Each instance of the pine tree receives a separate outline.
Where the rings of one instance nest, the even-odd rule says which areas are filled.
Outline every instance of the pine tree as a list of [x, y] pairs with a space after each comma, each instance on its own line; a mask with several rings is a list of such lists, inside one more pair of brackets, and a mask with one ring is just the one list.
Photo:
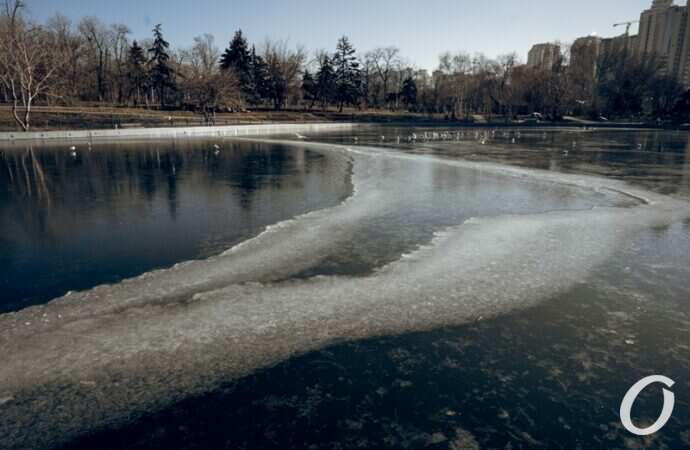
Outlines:
[[252, 50], [250, 56], [250, 85], [247, 91], [248, 99], [249, 103], [256, 105], [261, 103], [269, 94], [269, 77], [267, 65], [263, 58], [259, 55], [257, 55], [254, 47], [252, 45]]
[[251, 71], [252, 58], [248, 48], [248, 43], [241, 30], [235, 32], [233, 39], [230, 42], [228, 47], [221, 56], [220, 63], [221, 70], [233, 70], [238, 78], [240, 84], [240, 88], [245, 98], [250, 102], [255, 96], [255, 90], [252, 85], [252, 69]]
[[165, 107], [165, 96], [167, 88], [174, 89], [175, 85], [173, 77], [174, 72], [169, 63], [169, 56], [168, 51], [169, 47], [169, 43], [163, 39], [161, 24], [157, 24], [153, 29], [154, 39], [153, 45], [148, 51], [151, 56], [149, 63], [151, 67], [150, 72], [151, 83], [158, 92], [161, 109]]
[[335, 67], [335, 77], [336, 99], [339, 105], [339, 111], [342, 111], [344, 103], [353, 105], [357, 104], [360, 96], [361, 88], [361, 73], [359, 61], [355, 55], [356, 51], [349, 41], [348, 37], [344, 36], [339, 39], [333, 59], [333, 64]]
[[305, 70], [302, 81], [302, 85], [301, 87], [303, 94], [304, 99], [310, 102], [309, 109], [310, 110], [312, 109], [315, 102], [318, 98], [318, 85], [309, 71]]
[[321, 61], [320, 67], [316, 75], [317, 93], [317, 98], [321, 103], [323, 108], [333, 100], [335, 92], [335, 74], [330, 60], [328, 56], [324, 56]]
[[243, 36], [242, 29], [235, 32], [233, 39], [230, 42], [228, 47], [221, 56], [220, 65], [222, 69], [227, 69], [232, 68], [240, 72], [246, 73], [249, 71], [250, 57], [250, 53], [248, 49], [248, 44], [246, 38]]
[[148, 75], [146, 69], [146, 58], [144, 54], [144, 50], [138, 44], [136, 40], [134, 40], [129, 50], [127, 64], [127, 78], [129, 86], [129, 90], [128, 94], [131, 99], [133, 95], [135, 106], [140, 102], [142, 92], [146, 87]]

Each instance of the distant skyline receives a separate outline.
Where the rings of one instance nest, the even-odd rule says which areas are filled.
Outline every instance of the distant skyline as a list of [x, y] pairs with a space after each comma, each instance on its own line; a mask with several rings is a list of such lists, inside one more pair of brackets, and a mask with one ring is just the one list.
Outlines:
[[[121, 0], [110, 2], [87, 0], [25, 0], [31, 17], [42, 22], [58, 12], [76, 22], [83, 16], [96, 16], [105, 23], [122, 23], [130, 26], [132, 39], [150, 38], [152, 26], [161, 22], [166, 38], [175, 49], [191, 46], [193, 37], [205, 33], [214, 34], [219, 49], [225, 47], [236, 29], [241, 28], [251, 42], [259, 45], [267, 38], [288, 40], [291, 45], [303, 45], [310, 51], [318, 49], [333, 50], [337, 39], [343, 34], [348, 35], [360, 54], [379, 46], [395, 46], [400, 48], [401, 55], [420, 68], [431, 70], [437, 66], [439, 55], [445, 51], [481, 52], [492, 58], [505, 53], [516, 51], [523, 63], [532, 44], [557, 40], [567, 42], [592, 33], [605, 37], [624, 33], [625, 27], [613, 28], [614, 23], [639, 19], [640, 12], [651, 5], [651, 0], [581, 0], [577, 2], [556, 2], [552, 0], [426, 0], [351, 0], [347, 1], [315, 0], [196, 0]], [[634, 25], [630, 33], [637, 32]]]

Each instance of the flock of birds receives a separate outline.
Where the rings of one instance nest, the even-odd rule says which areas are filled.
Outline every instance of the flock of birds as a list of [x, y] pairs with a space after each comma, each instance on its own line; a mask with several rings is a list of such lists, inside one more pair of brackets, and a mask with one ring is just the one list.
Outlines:
[[[483, 145], [498, 136], [508, 139], [514, 144], [523, 136], [520, 131], [511, 132], [505, 131], [499, 136], [498, 131], [496, 129], [488, 131], [481, 131], [476, 130], [472, 132], [458, 131], [453, 132], [449, 131], [433, 132], [426, 131], [422, 133], [418, 134], [414, 132], [406, 136], [396, 135], [394, 139], [397, 145], [405, 141], [409, 143], [436, 141], [449, 141], [454, 140], [459, 141], [467, 138], [475, 140]], [[78, 154], [76, 145], [69, 146], [69, 151], [72, 158], [77, 158]], [[214, 156], [219, 156], [222, 149], [217, 143], [212, 146]], [[305, 140], [309, 138], [299, 133], [295, 133], [296, 139]], [[384, 135], [380, 135], [380, 141], [385, 142], [388, 138]], [[359, 136], [353, 136], [352, 138], [355, 143], [359, 142]], [[546, 140], [547, 135], [544, 131], [541, 137]], [[88, 150], [91, 151], [92, 147], [91, 141], [88, 144]], [[572, 141], [572, 147], [576, 148], [576, 142]], [[569, 150], [563, 152], [566, 156]]]
[[[71, 157], [76, 159], [78, 155], [77, 150], [77, 146], [73, 145], [69, 147], [69, 152]], [[213, 151], [213, 155], [217, 156], [221, 154], [221, 147], [217, 144], [212, 145]], [[92, 150], [92, 144], [89, 142], [87, 146], [89, 152]]]
[[[472, 139], [482, 145], [486, 144], [491, 140], [498, 138], [502, 138], [508, 140], [513, 144], [517, 143], [523, 136], [519, 130], [513, 131], [504, 131], [499, 133], [497, 129], [482, 131], [477, 130], [471, 131], [434, 131], [432, 132], [428, 131], [418, 134], [415, 132], [405, 136], [397, 135], [392, 139], [398, 144], [405, 142], [410, 143], [436, 141], [456, 141]], [[214, 156], [220, 156], [222, 148], [217, 143], [212, 146]], [[72, 158], [77, 158], [78, 155], [76, 146], [72, 145], [69, 149]], [[309, 138], [299, 133], [295, 133], [296, 138], [300, 140], [305, 140]], [[384, 135], [380, 135], [379, 139], [382, 143], [390, 139]], [[547, 132], [542, 132], [540, 136], [543, 140], [547, 140]], [[577, 141], [572, 141], [571, 148], [576, 150], [577, 146]], [[356, 136], [351, 137], [355, 143], [358, 143], [360, 138]], [[563, 153], [566, 157], [570, 152], [566, 148]], [[643, 144], [637, 144], [637, 149], [642, 150]], [[88, 150], [91, 151], [92, 147], [91, 141], [88, 144]]]
[[[485, 145], [492, 140], [499, 138], [508, 139], [511, 144], [516, 144], [523, 136], [520, 130], [499, 132], [498, 129], [481, 131], [477, 130], [471, 131], [431, 131], [427, 131], [420, 133], [413, 132], [405, 136], [397, 135], [392, 139], [398, 144], [406, 142], [411, 143], [437, 141], [456, 141], [472, 139], [482, 145]], [[295, 133], [296, 138], [302, 140], [308, 139], [307, 137], [298, 133]], [[389, 138], [384, 135], [380, 135], [379, 142], [386, 142]], [[546, 132], [542, 132], [539, 136], [542, 140], [546, 140], [548, 136]], [[360, 137], [353, 135], [352, 139], [354, 143], [359, 143]], [[577, 148], [577, 141], [572, 141], [571, 147], [573, 149]], [[569, 150], [567, 149], [562, 152], [565, 157], [569, 154]], [[642, 148], [640, 143], [638, 149]], [[585, 126], [584, 130], [588, 130]]]
[[[414, 132], [405, 136], [397, 135], [392, 139], [398, 144], [405, 142], [410, 143], [436, 141], [457, 141], [474, 138], [479, 143], [483, 145], [487, 144], [491, 140], [500, 137], [507, 139], [514, 144], [522, 138], [522, 131], [504, 131], [500, 134], [496, 128], [492, 130], [482, 131], [477, 130], [465, 132], [466, 131], [427, 131], [418, 133]], [[302, 140], [309, 139], [300, 133], [295, 133], [296, 138]], [[384, 135], [380, 135], [379, 139], [382, 143], [390, 139]], [[353, 142], [358, 143], [361, 138], [357, 136], [352, 137]], [[547, 139], [547, 133], [542, 131], [541, 139]], [[577, 143], [573, 140], [573, 148]]]
[[[482, 144], [486, 144], [489, 140], [498, 136], [498, 131], [495, 129], [488, 131], [481, 131], [475, 130], [474, 132], [456, 131], [454, 132], [450, 131], [432, 132], [426, 131], [423, 133], [418, 134], [414, 132], [406, 136], [396, 135], [394, 139], [398, 144], [405, 141], [410, 143], [420, 141], [438, 141], [459, 140], [473, 137]], [[503, 138], [511, 138], [511, 143], [515, 143], [523, 136], [519, 130], [514, 132], [509, 132], [505, 131], [501, 134]], [[300, 133], [295, 133], [296, 138], [302, 140], [309, 139]], [[380, 135], [380, 141], [383, 142], [389, 139], [384, 135]], [[359, 142], [359, 136], [352, 136], [353, 142]], [[547, 139], [547, 133], [543, 132], [541, 136], [543, 139]]]

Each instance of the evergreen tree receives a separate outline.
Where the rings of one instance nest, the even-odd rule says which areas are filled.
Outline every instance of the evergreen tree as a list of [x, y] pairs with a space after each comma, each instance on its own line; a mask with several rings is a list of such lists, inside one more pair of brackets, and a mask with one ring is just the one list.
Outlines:
[[288, 91], [288, 83], [284, 75], [280, 61], [276, 58], [272, 56], [267, 64], [268, 72], [269, 76], [268, 81], [268, 97], [273, 101], [274, 109], [279, 110], [284, 106]]
[[251, 65], [252, 63], [252, 56], [248, 49], [248, 43], [241, 30], [237, 30], [227, 49], [222, 54], [220, 61], [220, 66], [222, 70], [233, 70], [238, 78], [243, 95], [250, 103], [256, 96], [256, 92], [253, 85]]
[[311, 110], [315, 102], [318, 98], [318, 85], [309, 71], [305, 70], [302, 81], [302, 90], [304, 99], [310, 102], [309, 109]]
[[139, 46], [136, 40], [134, 40], [129, 50], [127, 64], [127, 77], [129, 88], [128, 97], [134, 97], [135, 106], [139, 103], [142, 93], [146, 87], [148, 75], [146, 69], [146, 59], [143, 48]]
[[355, 54], [356, 51], [349, 41], [348, 37], [344, 36], [339, 39], [333, 59], [333, 64], [335, 67], [335, 79], [336, 99], [339, 105], [339, 111], [342, 111], [344, 103], [353, 105], [357, 104], [360, 96], [361, 88], [361, 71], [359, 62]]
[[408, 109], [416, 105], [417, 101], [417, 88], [415, 80], [411, 77], [407, 77], [403, 82], [403, 85], [400, 94], [401, 98], [408, 108]]
[[250, 84], [247, 90], [248, 102], [255, 105], [261, 103], [269, 94], [269, 77], [267, 64], [261, 56], [257, 54], [253, 45], [250, 57]]
[[169, 43], [163, 39], [161, 24], [157, 24], [153, 29], [154, 39], [153, 45], [148, 51], [151, 56], [149, 62], [151, 67], [150, 72], [150, 77], [152, 85], [158, 92], [161, 109], [165, 107], [166, 90], [175, 88], [173, 76], [174, 72], [169, 63]]
[[317, 98], [321, 103], [323, 108], [333, 100], [335, 92], [335, 73], [330, 59], [328, 56], [324, 56], [321, 61], [321, 65], [316, 75], [317, 93]]
[[250, 53], [248, 47], [248, 43], [241, 30], [237, 30], [234, 35], [233, 38], [230, 42], [228, 47], [221, 56], [220, 65], [222, 69], [234, 68], [238, 73], [249, 73], [250, 57]]

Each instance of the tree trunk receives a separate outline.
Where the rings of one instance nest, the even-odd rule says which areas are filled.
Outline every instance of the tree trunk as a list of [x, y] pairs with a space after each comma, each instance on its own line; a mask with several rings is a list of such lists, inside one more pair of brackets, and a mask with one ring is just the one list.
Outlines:
[[24, 129], [25, 131], [29, 131], [30, 127], [30, 122], [31, 104], [32, 102], [30, 98], [27, 101], [26, 108], [24, 116]]
[[18, 105], [18, 101], [15, 95], [13, 99], [12, 113], [15, 121], [22, 131], [28, 131], [29, 127], [28, 118], [29, 120], [30, 109], [27, 108], [25, 114], [25, 118], [24, 122], [19, 116]]

